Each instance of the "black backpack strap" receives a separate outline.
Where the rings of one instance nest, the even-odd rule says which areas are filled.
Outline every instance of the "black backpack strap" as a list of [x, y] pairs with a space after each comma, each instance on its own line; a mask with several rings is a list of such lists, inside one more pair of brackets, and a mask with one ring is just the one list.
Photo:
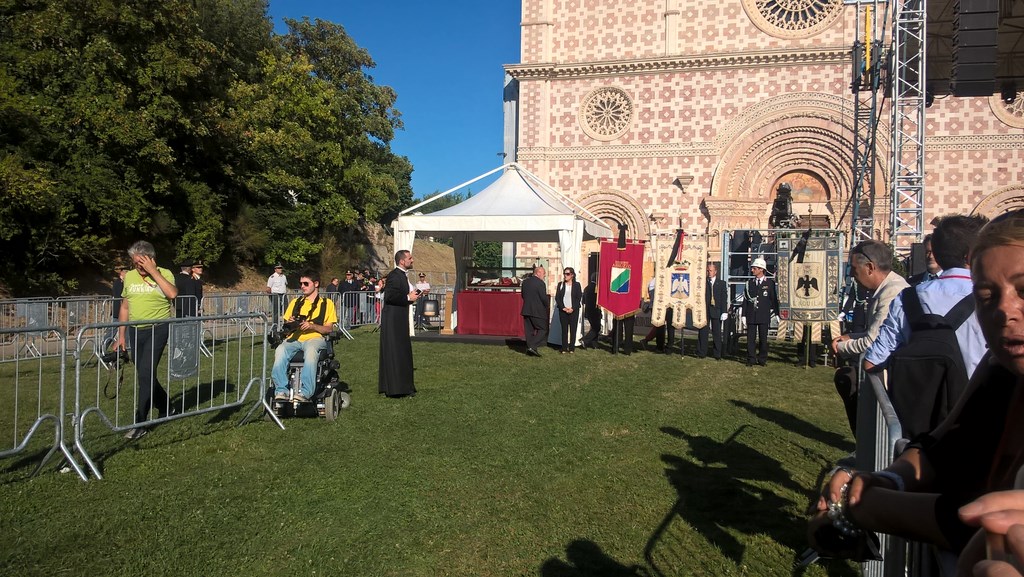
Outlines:
[[[326, 317], [326, 305], [327, 299], [318, 295], [310, 309], [310, 322], [316, 324], [323, 325]], [[320, 307], [318, 312], [317, 307], [318, 303]]]
[[972, 294], [968, 294], [959, 301], [944, 317], [947, 324], [955, 330], [961, 326], [974, 312], [975, 308], [975, 301]]
[[908, 326], [913, 326], [925, 315], [918, 295], [915, 287], [911, 286], [901, 291], [901, 300], [903, 305], [905, 316]]

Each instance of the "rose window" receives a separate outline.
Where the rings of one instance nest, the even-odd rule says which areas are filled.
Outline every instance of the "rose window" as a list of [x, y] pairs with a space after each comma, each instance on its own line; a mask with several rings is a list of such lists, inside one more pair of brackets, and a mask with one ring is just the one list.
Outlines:
[[820, 32], [836, 21], [841, 14], [844, 0], [743, 0], [744, 8], [750, 18], [759, 29], [773, 36], [785, 38], [803, 38], [812, 36]]
[[633, 114], [633, 105], [631, 99], [623, 90], [616, 88], [601, 88], [592, 92], [585, 97], [580, 108], [580, 122], [584, 132], [594, 139], [608, 141], [619, 137], [629, 129]]
[[1017, 128], [1024, 128], [1024, 91], [1018, 91], [1012, 101], [1004, 100], [1000, 94], [996, 94], [990, 97], [990, 106], [994, 114], [1003, 122], [1010, 126]]

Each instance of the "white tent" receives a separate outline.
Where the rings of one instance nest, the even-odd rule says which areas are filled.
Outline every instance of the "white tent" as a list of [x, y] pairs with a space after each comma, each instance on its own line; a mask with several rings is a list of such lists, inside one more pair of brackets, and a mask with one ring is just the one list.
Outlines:
[[[510, 163], [437, 195], [403, 211], [393, 223], [395, 250], [412, 250], [415, 234], [445, 237], [452, 237], [456, 261], [456, 293], [463, 288], [465, 269], [471, 260], [474, 241], [529, 242], [553, 242], [559, 245], [562, 266], [580, 270], [582, 245], [584, 240], [613, 236], [612, 231], [594, 215], [516, 163]], [[505, 171], [495, 182], [462, 203], [431, 214], [418, 214], [419, 208], [499, 171]]]

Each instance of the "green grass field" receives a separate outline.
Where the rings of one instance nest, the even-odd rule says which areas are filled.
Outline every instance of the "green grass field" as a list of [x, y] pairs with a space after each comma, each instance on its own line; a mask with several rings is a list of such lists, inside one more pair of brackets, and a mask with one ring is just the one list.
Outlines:
[[393, 401], [376, 395], [377, 336], [364, 329], [338, 345], [343, 377], [352, 387], [353, 404], [334, 424], [319, 420], [288, 420], [284, 431], [261, 419], [236, 428], [244, 410], [234, 410], [167, 423], [133, 444], [88, 424], [105, 479], [86, 483], [50, 468], [30, 480], [31, 460], [17, 457], [0, 461], [0, 575], [152, 576], [157, 575], [545, 576], [855, 575], [853, 565], [837, 562], [797, 571], [792, 562], [805, 548], [804, 512], [824, 470], [853, 448], [841, 404], [831, 384], [831, 370], [792, 367], [793, 347], [775, 344], [768, 368], [746, 368], [742, 363], [638, 352], [628, 357], [590, 350], [562, 356], [549, 349], [540, 360], [503, 346], [415, 342], [417, 397]]

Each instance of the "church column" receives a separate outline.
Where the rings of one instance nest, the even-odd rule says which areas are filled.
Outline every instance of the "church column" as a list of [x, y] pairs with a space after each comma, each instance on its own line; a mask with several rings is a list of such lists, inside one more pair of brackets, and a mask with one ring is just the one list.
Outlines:
[[678, 54], [680, 50], [678, 43], [678, 30], [681, 12], [676, 5], [676, 0], [665, 0], [664, 19], [664, 55], [669, 55]]

